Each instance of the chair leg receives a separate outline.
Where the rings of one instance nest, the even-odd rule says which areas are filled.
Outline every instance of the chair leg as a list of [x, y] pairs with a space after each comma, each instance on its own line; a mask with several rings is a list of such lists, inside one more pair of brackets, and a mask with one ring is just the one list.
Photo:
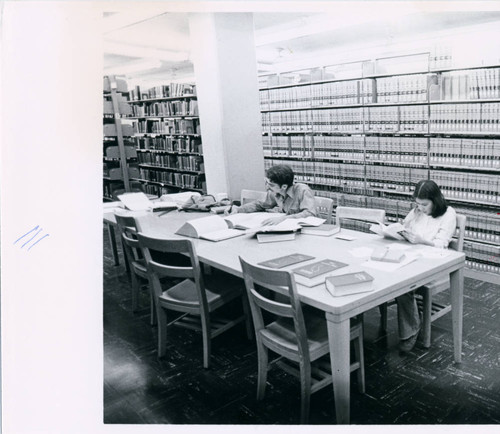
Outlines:
[[358, 389], [360, 393], [365, 393], [365, 372], [364, 359], [363, 336], [362, 327], [359, 334], [356, 338], [354, 342], [354, 351], [356, 359], [359, 363], [361, 365], [357, 371]]
[[260, 342], [257, 337], [258, 362], [258, 373], [257, 396], [257, 400], [260, 400], [264, 398], [267, 378], [268, 366], [268, 351], [266, 347]]
[[248, 339], [248, 340], [252, 340], [253, 338], [253, 329], [250, 311], [248, 299], [246, 293], [242, 295], [242, 300], [243, 310], [245, 317], [246, 331]]
[[301, 403], [300, 424], [307, 424], [309, 416], [310, 401], [311, 393], [311, 367], [309, 362], [305, 363], [301, 361], [300, 363], [301, 399]]
[[156, 312], [155, 299], [153, 294], [150, 290], [150, 325], [152, 326], [156, 325], [157, 321], [157, 316]]
[[157, 306], [156, 312], [157, 310], [158, 328], [158, 358], [164, 357], [166, 353], [167, 335], [167, 315], [165, 310], [161, 306]]
[[381, 329], [385, 332], [387, 332], [388, 326], [388, 307], [387, 303], [382, 303], [384, 304], [379, 305], [379, 309], [381, 317]]
[[202, 313], [201, 318], [202, 333], [203, 347], [203, 364], [204, 368], [208, 369], [210, 364], [211, 344], [211, 332], [210, 321], [208, 315], [203, 315]]
[[137, 312], [138, 308], [138, 304], [139, 294], [141, 286], [139, 281], [135, 273], [132, 270], [131, 274], [131, 278], [132, 298], [132, 310], [134, 313]]
[[424, 286], [421, 290], [422, 290], [423, 303], [422, 326], [422, 331], [423, 345], [425, 348], [429, 348], [431, 344], [431, 327], [432, 305], [432, 295], [430, 289]]

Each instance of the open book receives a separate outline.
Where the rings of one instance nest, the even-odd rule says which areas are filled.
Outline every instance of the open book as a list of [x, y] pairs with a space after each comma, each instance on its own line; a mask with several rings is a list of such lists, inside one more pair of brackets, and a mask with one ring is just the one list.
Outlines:
[[118, 196], [118, 198], [121, 202], [128, 210], [135, 211], [145, 211], [143, 210], [161, 211], [178, 209], [177, 203], [172, 202], [162, 201], [154, 202], [150, 201], [146, 195], [141, 192], [136, 193], [126, 193]]
[[402, 241], [407, 240], [404, 236], [405, 230], [404, 226], [399, 223], [394, 223], [389, 225], [385, 225], [380, 223], [369, 226], [371, 231], [389, 239], [401, 240]]
[[240, 230], [228, 228], [226, 221], [221, 217], [217, 215], [212, 215], [210, 216], [191, 220], [183, 224], [176, 232], [176, 234], [195, 238], [200, 238], [212, 241], [219, 241], [240, 236], [245, 234], [245, 232]]
[[296, 219], [298, 218], [288, 218], [276, 225], [268, 225], [264, 226], [263, 223], [267, 219], [275, 217], [284, 216], [287, 214], [281, 213], [275, 213], [259, 212], [257, 213], [240, 213], [224, 217], [231, 228], [249, 230], [252, 232], [287, 232], [296, 231], [305, 226], [314, 227], [320, 226], [326, 220], [312, 216]]

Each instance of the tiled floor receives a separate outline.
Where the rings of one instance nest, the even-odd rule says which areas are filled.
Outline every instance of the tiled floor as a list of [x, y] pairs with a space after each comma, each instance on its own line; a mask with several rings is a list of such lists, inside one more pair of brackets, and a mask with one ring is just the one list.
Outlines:
[[[212, 368], [203, 370], [201, 338], [197, 333], [173, 327], [169, 333], [167, 356], [160, 361], [156, 354], [156, 328], [149, 326], [148, 296], [145, 290], [141, 297], [141, 310], [134, 315], [131, 311], [130, 285], [121, 257], [121, 266], [114, 266], [105, 232], [104, 240], [104, 424], [298, 424], [300, 393], [298, 380], [274, 367], [269, 374], [265, 399], [259, 402], [255, 399], [257, 364], [255, 343], [246, 339], [243, 325], [216, 338], [212, 346]], [[396, 315], [395, 306], [389, 310], [389, 331], [387, 335], [380, 332], [378, 310], [373, 310], [365, 316], [366, 395], [357, 391], [355, 374], [351, 383], [351, 423], [356, 424], [500, 424], [500, 286], [466, 278], [465, 283], [463, 364], [454, 365], [450, 314], [433, 323], [431, 350], [417, 348], [407, 356], [401, 356], [397, 350]], [[312, 396], [309, 424], [335, 424], [333, 389], [329, 387]]]

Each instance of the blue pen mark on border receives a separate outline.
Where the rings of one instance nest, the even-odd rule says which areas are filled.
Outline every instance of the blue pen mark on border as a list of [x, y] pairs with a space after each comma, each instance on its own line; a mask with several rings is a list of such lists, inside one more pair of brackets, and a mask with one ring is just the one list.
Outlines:
[[[27, 241], [22, 244], [21, 249], [31, 242], [41, 234], [43, 230], [39, 225], [38, 225], [33, 228], [17, 239], [13, 244], [15, 244], [32, 233], [32, 232], [36, 232]], [[28, 247], [28, 251], [42, 240], [47, 237], [49, 236], [49, 234], [45, 234]]]

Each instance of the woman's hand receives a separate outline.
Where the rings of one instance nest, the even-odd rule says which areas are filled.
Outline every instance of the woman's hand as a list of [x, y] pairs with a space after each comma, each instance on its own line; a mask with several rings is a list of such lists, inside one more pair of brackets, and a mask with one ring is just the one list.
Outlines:
[[267, 226], [272, 225], [276, 225], [280, 223], [285, 220], [288, 216], [278, 216], [276, 217], [272, 217], [267, 219], [262, 222], [262, 225]]
[[417, 244], [428, 244], [428, 243], [423, 237], [418, 234], [416, 234], [407, 230], [405, 230], [405, 237], [410, 243]]

